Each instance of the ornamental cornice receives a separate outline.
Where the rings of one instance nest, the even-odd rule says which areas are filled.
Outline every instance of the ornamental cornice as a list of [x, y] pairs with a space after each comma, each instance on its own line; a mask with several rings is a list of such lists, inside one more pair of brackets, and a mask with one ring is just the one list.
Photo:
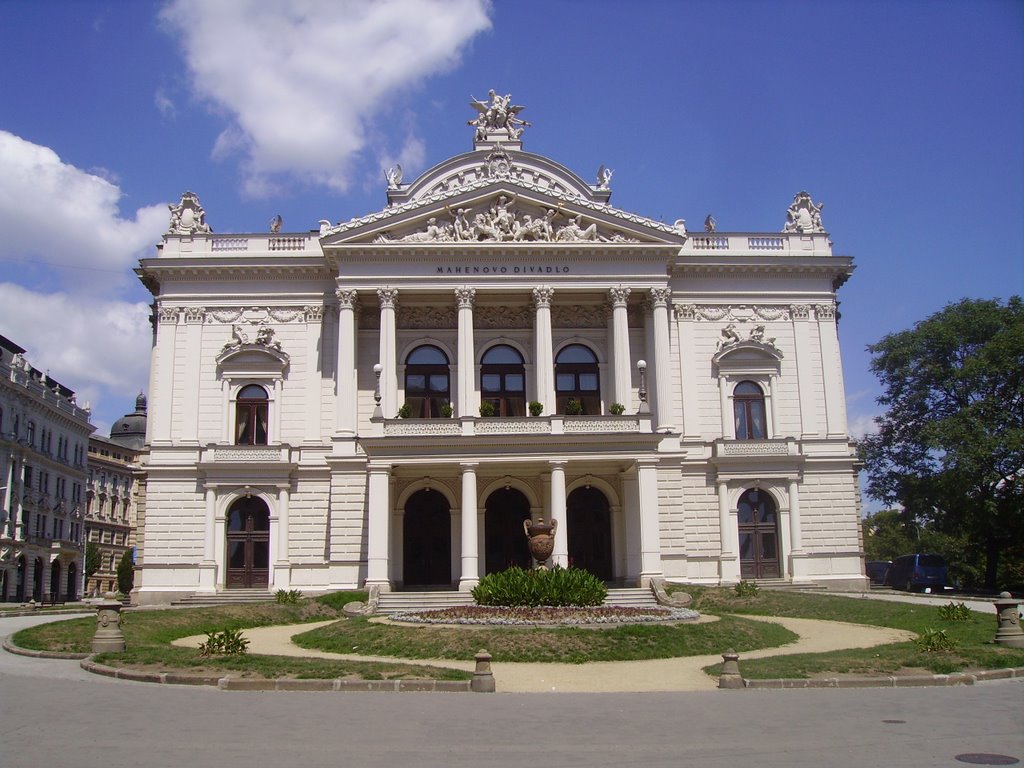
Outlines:
[[[335, 277], [334, 272], [324, 263], [315, 265], [266, 262], [255, 265], [246, 265], [204, 264], [200, 263], [185, 265], [168, 263], [174, 260], [169, 258], [163, 264], [156, 260], [146, 265], [139, 273], [156, 278], [160, 284], [171, 281], [212, 282], [229, 279], [243, 279], [247, 282], [318, 280], [329, 280]], [[275, 260], [281, 257], [271, 256]]]
[[237, 323], [257, 325], [264, 323], [320, 322], [324, 307], [316, 305], [304, 305], [291, 307], [249, 306], [221, 307], [206, 309], [204, 315], [206, 324], [232, 324]]
[[790, 319], [791, 306], [783, 305], [749, 305], [745, 304], [731, 305], [676, 303], [674, 309], [677, 320], [701, 322], [706, 321], [717, 322], [721, 321], [742, 322], [758, 320], [763, 321], [785, 321]]

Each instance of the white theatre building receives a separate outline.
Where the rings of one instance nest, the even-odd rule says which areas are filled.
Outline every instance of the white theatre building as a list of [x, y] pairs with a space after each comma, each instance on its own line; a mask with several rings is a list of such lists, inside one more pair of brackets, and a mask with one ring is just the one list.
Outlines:
[[557, 520], [553, 562], [587, 568], [611, 584], [637, 585], [661, 577], [702, 584], [731, 584], [743, 579], [816, 583], [834, 589], [863, 588], [856, 460], [848, 435], [836, 317], [836, 289], [853, 273], [852, 259], [834, 255], [816, 203], [804, 192], [779, 213], [783, 232], [718, 232], [710, 216], [700, 234], [613, 207], [609, 172], [602, 167], [594, 184], [553, 160], [523, 150], [518, 108], [493, 91], [488, 102], [476, 102], [472, 150], [440, 163], [408, 183], [397, 166], [387, 172], [386, 208], [314, 232], [253, 234], [213, 234], [195, 194], [184, 194], [155, 257], [143, 260], [137, 273], [156, 298], [148, 431], [147, 496], [136, 585], [143, 603], [235, 589], [324, 591], [373, 585], [385, 589], [470, 589], [483, 574], [531, 562], [522, 523], [528, 517]]

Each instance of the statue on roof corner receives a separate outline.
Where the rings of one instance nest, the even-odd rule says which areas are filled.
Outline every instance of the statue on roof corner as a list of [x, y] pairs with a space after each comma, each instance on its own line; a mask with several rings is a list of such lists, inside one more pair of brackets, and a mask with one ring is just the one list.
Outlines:
[[185, 191], [182, 195], [178, 205], [167, 204], [171, 215], [167, 234], [178, 235], [189, 235], [199, 233], [212, 233], [212, 230], [206, 222], [205, 217], [205, 212], [196, 194], [190, 191]]
[[475, 141], [484, 141], [490, 132], [505, 131], [510, 140], [518, 140], [525, 128], [532, 124], [518, 117], [518, 113], [525, 108], [520, 105], [512, 105], [510, 93], [503, 96], [497, 94], [494, 89], [490, 89], [488, 93], [488, 101], [481, 101], [472, 96], [470, 104], [478, 113], [477, 117], [466, 123], [475, 127]]
[[783, 231], [785, 233], [825, 233], [821, 218], [821, 211], [824, 205], [823, 203], [814, 203], [807, 191], [801, 191], [795, 197], [787, 212], [786, 222]]

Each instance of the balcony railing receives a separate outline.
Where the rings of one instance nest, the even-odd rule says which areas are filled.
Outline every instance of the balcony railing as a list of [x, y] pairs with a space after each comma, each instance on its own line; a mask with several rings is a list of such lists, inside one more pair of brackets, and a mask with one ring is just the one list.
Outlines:
[[746, 233], [691, 234], [681, 251], [682, 254], [706, 254], [710, 252], [726, 254], [748, 254], [752, 253], [782, 256], [832, 256], [831, 245], [826, 233], [801, 234], [782, 233], [778, 234]]
[[780, 440], [723, 440], [715, 443], [715, 453], [717, 457], [752, 457], [797, 455], [799, 451], [795, 441], [784, 439]]
[[499, 435], [536, 435], [634, 433], [650, 430], [649, 418], [644, 424], [639, 416], [573, 416], [555, 415], [544, 417], [502, 417], [459, 419], [391, 419], [383, 421], [383, 435], [387, 437]]

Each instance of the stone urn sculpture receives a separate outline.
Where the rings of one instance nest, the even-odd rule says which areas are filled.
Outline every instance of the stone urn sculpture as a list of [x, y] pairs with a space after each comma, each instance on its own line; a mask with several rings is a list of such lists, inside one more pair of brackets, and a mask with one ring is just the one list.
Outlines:
[[535, 521], [527, 517], [523, 522], [524, 531], [528, 539], [528, 544], [531, 555], [538, 564], [539, 568], [544, 569], [546, 561], [550, 558], [553, 551], [555, 534], [557, 526], [557, 520], [551, 518], [550, 523], [545, 523], [542, 517]]

